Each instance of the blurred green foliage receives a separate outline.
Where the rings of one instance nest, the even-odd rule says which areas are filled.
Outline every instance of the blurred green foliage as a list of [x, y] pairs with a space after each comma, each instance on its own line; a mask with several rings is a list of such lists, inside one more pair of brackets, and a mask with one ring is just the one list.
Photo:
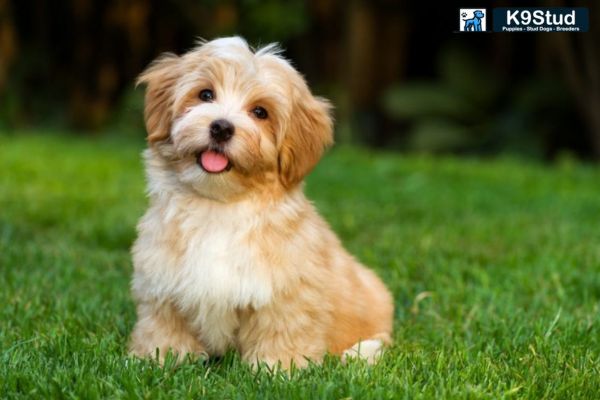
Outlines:
[[145, 129], [143, 117], [144, 113], [144, 87], [132, 87], [125, 91], [119, 103], [107, 124], [106, 130], [110, 132], [118, 132], [130, 136], [142, 136], [141, 134]]
[[518, 82], [511, 82], [492, 70], [491, 66], [481, 62], [473, 51], [458, 46], [448, 46], [440, 53], [437, 71], [438, 78], [433, 80], [399, 83], [389, 88], [382, 97], [382, 105], [391, 118], [408, 123], [408, 132], [403, 146], [410, 150], [435, 153], [460, 152], [507, 152], [539, 157], [545, 157], [550, 137], [549, 122], [555, 130], [558, 124], [568, 132], [575, 128], [567, 122], [573, 120], [568, 102], [569, 94], [561, 82], [548, 76], [540, 75]]
[[306, 1], [300, 0], [289, 0], [285, 1], [277, 0], [243, 0], [241, 3], [241, 9], [240, 13], [241, 21], [241, 26], [237, 28], [242, 31], [247, 38], [255, 38], [264, 44], [272, 42], [284, 42], [291, 38], [303, 33], [307, 30], [310, 18], [307, 10]]

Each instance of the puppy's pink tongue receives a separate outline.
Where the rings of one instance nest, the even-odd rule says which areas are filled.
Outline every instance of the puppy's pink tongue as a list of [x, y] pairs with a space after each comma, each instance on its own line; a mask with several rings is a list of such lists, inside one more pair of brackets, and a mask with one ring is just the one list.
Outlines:
[[224, 171], [227, 167], [229, 163], [228, 159], [225, 155], [211, 150], [207, 150], [202, 153], [200, 157], [200, 162], [203, 168], [207, 171], [212, 173], [216, 173]]

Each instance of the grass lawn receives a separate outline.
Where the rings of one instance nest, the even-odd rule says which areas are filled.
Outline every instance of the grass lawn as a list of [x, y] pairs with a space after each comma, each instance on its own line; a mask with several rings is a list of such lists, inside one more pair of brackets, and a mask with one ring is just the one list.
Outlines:
[[0, 397], [69, 398], [254, 398], [269, 399], [356, 398], [600, 398], [600, 168], [566, 162], [550, 166], [507, 159], [486, 161], [406, 156], [347, 148], [333, 149], [308, 179], [307, 192], [353, 254], [381, 274], [396, 299], [395, 342], [379, 364], [370, 368], [358, 362], [343, 367], [336, 358], [328, 358], [323, 365], [285, 375], [270, 375], [265, 371], [252, 372], [234, 353], [205, 364], [189, 361], [178, 367], [169, 364], [165, 367], [127, 357], [126, 346], [136, 316], [128, 287], [131, 270], [129, 249], [135, 236], [135, 225], [145, 208], [143, 173], [139, 155], [144, 143], [115, 138], [81, 139], [65, 136], [0, 136]]

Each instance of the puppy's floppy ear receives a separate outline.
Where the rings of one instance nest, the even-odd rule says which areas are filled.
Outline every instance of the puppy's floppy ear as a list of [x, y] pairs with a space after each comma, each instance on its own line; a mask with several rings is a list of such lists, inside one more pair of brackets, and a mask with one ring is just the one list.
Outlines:
[[144, 115], [146, 127], [148, 135], [147, 139], [149, 143], [153, 143], [167, 139], [169, 137], [173, 115], [173, 94], [174, 86], [179, 75], [178, 69], [180, 58], [172, 53], [166, 53], [151, 64], [138, 78], [136, 84], [146, 84], [145, 104]]
[[330, 112], [332, 107], [326, 99], [314, 97], [310, 93], [298, 97], [292, 111], [290, 124], [283, 140], [279, 156], [279, 172], [281, 181], [285, 187], [290, 188], [301, 182], [317, 163], [321, 157], [325, 149], [333, 143], [333, 122]]

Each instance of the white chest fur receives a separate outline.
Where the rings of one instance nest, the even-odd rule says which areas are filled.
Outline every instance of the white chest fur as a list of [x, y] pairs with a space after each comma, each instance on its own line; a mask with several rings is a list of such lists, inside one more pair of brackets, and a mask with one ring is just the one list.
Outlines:
[[271, 300], [273, 290], [267, 266], [262, 263], [257, 247], [253, 245], [256, 223], [253, 219], [254, 210], [248, 210], [249, 204], [223, 205], [190, 201], [186, 198], [173, 196], [152, 206], [138, 225], [139, 236], [133, 248], [135, 272], [133, 283], [134, 293], [141, 297], [151, 296], [152, 300], [167, 301], [177, 306], [189, 320], [192, 329], [196, 330], [211, 353], [222, 353], [232, 342], [238, 325], [237, 310], [246, 307], [260, 308]]

